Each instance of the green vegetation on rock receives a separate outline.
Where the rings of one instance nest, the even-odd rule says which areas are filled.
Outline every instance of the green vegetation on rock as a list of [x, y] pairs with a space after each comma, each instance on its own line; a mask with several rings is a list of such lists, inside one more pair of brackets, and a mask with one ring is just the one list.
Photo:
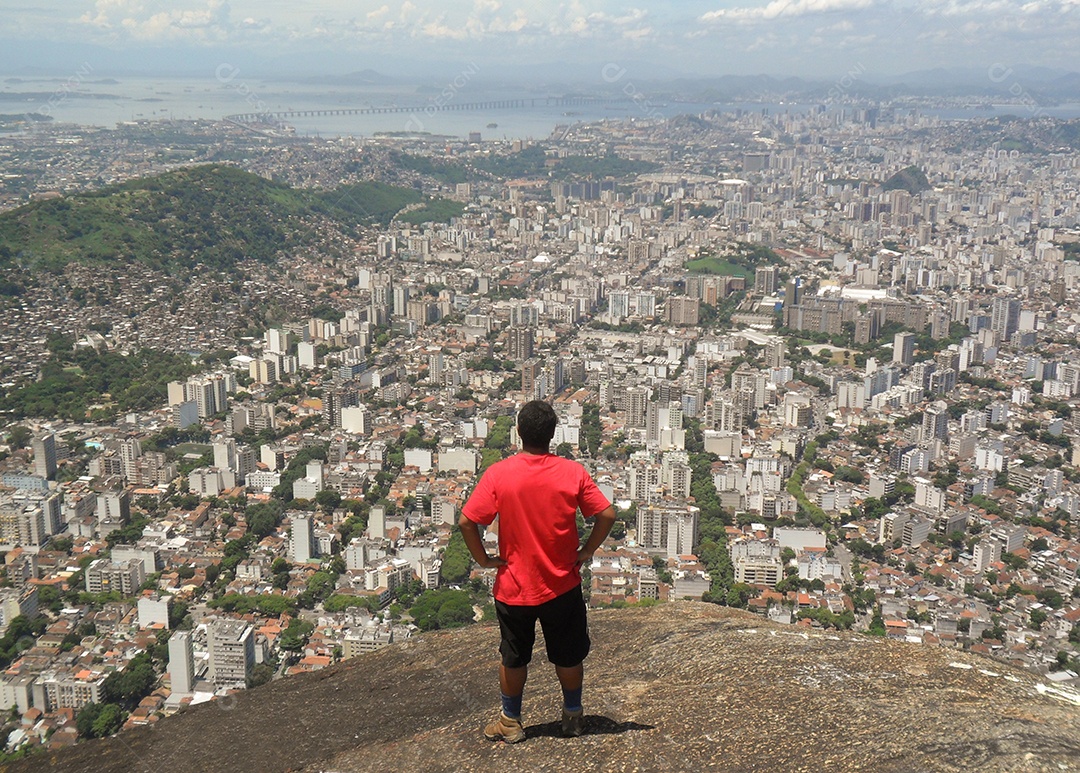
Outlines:
[[[296, 189], [229, 166], [215, 164], [193, 167], [105, 187], [100, 190], [28, 204], [0, 215], [0, 267], [15, 265], [38, 270], [59, 271], [69, 262], [104, 264], [139, 262], [163, 271], [183, 274], [199, 264], [228, 271], [243, 259], [271, 263], [291, 251], [320, 242], [318, 223], [328, 219], [347, 231], [362, 226], [386, 226], [403, 208], [424, 202], [418, 191], [369, 180], [323, 192]], [[416, 211], [419, 222], [445, 219], [460, 211], [458, 203], [435, 198]], [[19, 286], [6, 287], [7, 294], [17, 294]]]
[[556, 179], [602, 177], [624, 178], [655, 170], [659, 166], [650, 162], [628, 160], [614, 155], [599, 157], [573, 156], [549, 159], [543, 146], [534, 145], [514, 154], [506, 156], [492, 156], [488, 158], [474, 160], [474, 166], [502, 178], [536, 177], [541, 176]]
[[932, 188], [924, 172], [916, 166], [912, 165], [892, 175], [881, 187], [886, 191], [902, 189], [914, 195]]
[[464, 205], [460, 202], [444, 199], [433, 199], [425, 202], [419, 207], [400, 214], [395, 219], [400, 222], [417, 225], [427, 222], [447, 223], [453, 218], [461, 216], [464, 210]]
[[53, 356], [42, 367], [40, 379], [0, 395], [0, 409], [17, 419], [25, 417], [59, 417], [67, 421], [104, 420], [119, 413], [156, 407], [166, 399], [168, 381], [185, 378], [196, 371], [189, 358], [181, 355], [151, 350], [143, 350], [127, 356], [114, 352], [98, 352], [92, 349], [83, 349], [73, 352], [57, 347]]

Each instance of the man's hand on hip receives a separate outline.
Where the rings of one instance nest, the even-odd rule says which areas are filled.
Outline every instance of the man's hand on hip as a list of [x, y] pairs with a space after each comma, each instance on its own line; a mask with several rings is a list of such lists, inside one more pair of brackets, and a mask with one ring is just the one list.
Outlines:
[[489, 556], [485, 555], [483, 561], [477, 561], [478, 565], [484, 568], [498, 568], [506, 565], [506, 561], [500, 557], [496, 556]]

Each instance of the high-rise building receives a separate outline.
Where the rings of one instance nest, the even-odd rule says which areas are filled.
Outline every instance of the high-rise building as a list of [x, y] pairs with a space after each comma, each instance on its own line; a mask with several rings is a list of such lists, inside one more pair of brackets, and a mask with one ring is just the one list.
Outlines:
[[190, 379], [184, 384], [185, 400], [197, 402], [199, 417], [205, 419], [227, 409], [228, 382], [218, 374], [204, 378]]
[[534, 337], [535, 335], [533, 327], [519, 326], [514, 326], [509, 329], [508, 336], [508, 352], [511, 360], [526, 360], [532, 357], [534, 353]]
[[244, 685], [254, 666], [254, 628], [243, 621], [227, 619], [213, 621], [208, 628], [208, 641], [210, 676], [215, 685]]
[[707, 358], [701, 355], [696, 355], [694, 361], [694, 370], [693, 385], [698, 388], [703, 389], [707, 388], [708, 380], [709, 362]]
[[318, 358], [315, 343], [300, 341], [297, 346], [297, 353], [299, 366], [303, 368], [314, 369], [318, 363]]
[[699, 522], [699, 508], [692, 506], [687, 506], [684, 510], [671, 513], [667, 520], [667, 531], [665, 548], [669, 557], [693, 554], [697, 545]]
[[384, 506], [380, 505], [374, 505], [370, 509], [366, 535], [373, 540], [383, 540], [386, 536], [386, 511]]
[[770, 296], [775, 294], [777, 289], [779, 273], [779, 268], [776, 266], [758, 266], [755, 271], [755, 293], [765, 296]]
[[314, 536], [313, 523], [311, 517], [307, 515], [297, 515], [292, 518], [291, 527], [290, 557], [294, 563], [309, 563], [314, 556]]
[[784, 568], [778, 540], [738, 540], [729, 547], [736, 582], [751, 584], [774, 585], [781, 579]]
[[539, 310], [535, 304], [516, 301], [511, 304], [509, 321], [510, 325], [515, 327], [522, 326], [536, 326], [539, 322]]
[[692, 469], [687, 462], [679, 460], [663, 465], [664, 485], [666, 490], [675, 498], [684, 499], [690, 496], [692, 479]]
[[237, 446], [236, 441], [232, 438], [215, 441], [212, 445], [213, 451], [213, 461], [214, 467], [224, 470], [237, 470]]
[[728, 390], [707, 406], [707, 423], [714, 429], [724, 432], [736, 432], [741, 431], [744, 425], [746, 416], [742, 410], [741, 403], [732, 392]]
[[667, 322], [678, 325], [697, 325], [699, 318], [700, 299], [687, 296], [672, 296], [667, 299], [666, 310]]
[[627, 427], [645, 428], [647, 419], [648, 393], [646, 389], [642, 387], [635, 387], [626, 390], [624, 395], [627, 417]]
[[190, 694], [193, 690], [194, 678], [194, 667], [192, 637], [192, 631], [181, 630], [174, 633], [170, 638], [168, 644], [169, 661], [168, 666], [172, 693], [182, 695]]
[[392, 287], [392, 308], [394, 316], [406, 316], [408, 309], [408, 303], [410, 299], [410, 290], [409, 285], [399, 284]]
[[37, 506], [30, 506], [18, 513], [18, 544], [25, 546], [41, 546], [48, 537], [45, 514], [42, 508]]
[[630, 498], [635, 502], [644, 503], [650, 503], [662, 496], [662, 466], [643, 460], [634, 460], [629, 468], [628, 485]]
[[785, 294], [782, 305], [786, 308], [799, 305], [801, 298], [801, 279], [797, 277], [788, 281], [785, 288]]
[[766, 364], [768, 368], [773, 369], [783, 368], [786, 361], [786, 354], [787, 344], [785, 339], [779, 338], [767, 344], [765, 353], [766, 357]]
[[56, 435], [51, 433], [33, 438], [31, 445], [33, 455], [35, 475], [50, 480], [55, 478], [57, 466]]
[[698, 534], [699, 508], [690, 505], [674, 506], [643, 505], [637, 508], [637, 542], [648, 551], [661, 553], [669, 558], [693, 553], [696, 546]]
[[341, 409], [341, 427], [343, 431], [358, 435], [366, 436], [371, 430], [371, 416], [369, 411], [363, 406], [354, 406], [352, 407], [346, 407]]
[[348, 386], [326, 389], [323, 396], [323, 412], [331, 428], [342, 428], [342, 412], [345, 408], [360, 406], [358, 389]]
[[407, 302], [406, 309], [406, 318], [416, 323], [417, 327], [423, 327], [438, 320], [438, 305], [423, 299], [411, 299]]
[[87, 592], [97, 594], [118, 591], [125, 597], [129, 597], [135, 594], [146, 578], [144, 561], [136, 559], [115, 563], [107, 559], [95, 559], [85, 570], [85, 587]]
[[923, 414], [922, 431], [922, 441], [926, 442], [936, 439], [948, 439], [948, 405], [945, 401], [939, 400], [927, 407]]
[[894, 342], [892, 362], [898, 364], [905, 366], [909, 366], [913, 364], [914, 360], [915, 334], [911, 332], [899, 332], [894, 337]]
[[278, 328], [269, 328], [264, 335], [264, 350], [269, 353], [284, 354], [289, 354], [293, 340], [293, 336], [290, 333]]
[[95, 514], [99, 522], [115, 522], [126, 523], [130, 517], [130, 495], [127, 489], [106, 491], [98, 494]]
[[1019, 328], [1020, 306], [1020, 301], [1016, 299], [1001, 296], [993, 298], [991, 313], [991, 329], [997, 333], [999, 340], [1004, 343], [1008, 342], [1013, 333]]
[[428, 380], [433, 383], [438, 384], [442, 382], [446, 364], [444, 355], [440, 350], [428, 356]]
[[648, 318], [654, 317], [656, 312], [656, 296], [654, 292], [650, 291], [642, 291], [637, 294], [636, 299], [636, 312], [638, 316]]
[[629, 316], [630, 310], [630, 293], [627, 291], [619, 290], [608, 293], [608, 313], [614, 320], [619, 320]]
[[252, 360], [249, 366], [249, 374], [254, 381], [260, 384], [268, 384], [275, 383], [278, 378], [278, 368], [275, 361], [268, 359]]
[[126, 438], [120, 442], [120, 455], [122, 466], [123, 474], [129, 483], [135, 483], [138, 479], [138, 461], [142, 455], [142, 449], [140, 441], [136, 438]]
[[540, 361], [535, 359], [529, 359], [521, 366], [521, 382], [522, 390], [527, 400], [539, 399], [543, 399], [546, 395], [545, 381], [542, 377], [543, 371], [543, 367]]
[[653, 402], [648, 402], [646, 406], [646, 419], [645, 423], [646, 435], [646, 443], [648, 447], [654, 447], [659, 443], [661, 426], [661, 408], [659, 403]]

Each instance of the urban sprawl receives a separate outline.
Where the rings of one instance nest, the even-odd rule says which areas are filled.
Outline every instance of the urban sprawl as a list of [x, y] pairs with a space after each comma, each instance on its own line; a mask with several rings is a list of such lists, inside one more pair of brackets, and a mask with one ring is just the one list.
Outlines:
[[[5, 578], [0, 593], [0, 705], [21, 717], [6, 752], [59, 747], [158, 719], [188, 706], [396, 644], [421, 631], [489, 619], [492, 571], [472, 567], [454, 524], [482, 469], [516, 449], [514, 415], [524, 400], [549, 399], [561, 419], [551, 451], [580, 460], [619, 509], [619, 524], [583, 574], [592, 607], [695, 599], [741, 607], [795, 628], [826, 627], [985, 654], [1043, 673], [1049, 690], [1076, 688], [1080, 656], [1080, 156], [1049, 119], [947, 121], [892, 107], [830, 105], [799, 114], [764, 110], [653, 119], [645, 115], [562, 127], [535, 143], [406, 135], [358, 139], [297, 137], [280, 126], [247, 127], [228, 122], [137, 122], [106, 130], [54, 125], [0, 136], [0, 210], [204, 163], [223, 163], [306, 190], [377, 178], [459, 203], [461, 214], [440, 222], [370, 227], [286, 254], [277, 267], [240, 261], [240, 274], [195, 270], [182, 282], [145, 265], [70, 265], [0, 298], [0, 377], [9, 396], [36, 380], [54, 350], [134, 357], [146, 350], [182, 355], [193, 367], [164, 387], [147, 410], [117, 411], [116, 395], [100, 394], [81, 417], [6, 415], [0, 478], [0, 536]], [[439, 171], [542, 152], [541, 172], [518, 176], [476, 172], [457, 182]], [[649, 171], [620, 177], [558, 175], [559, 166], [576, 157], [647, 163]]]

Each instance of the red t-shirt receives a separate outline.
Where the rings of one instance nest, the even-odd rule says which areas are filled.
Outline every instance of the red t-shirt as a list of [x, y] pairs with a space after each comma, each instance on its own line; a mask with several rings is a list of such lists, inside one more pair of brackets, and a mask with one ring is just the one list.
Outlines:
[[462, 511], [467, 519], [487, 526], [499, 515], [499, 554], [508, 564], [498, 569], [493, 595], [498, 600], [509, 605], [530, 606], [543, 603], [570, 590], [581, 583], [576, 561], [579, 543], [575, 513], [579, 507], [584, 517], [591, 517], [611, 505], [581, 464], [552, 454], [540, 455], [521, 453], [494, 464], [485, 471]]

